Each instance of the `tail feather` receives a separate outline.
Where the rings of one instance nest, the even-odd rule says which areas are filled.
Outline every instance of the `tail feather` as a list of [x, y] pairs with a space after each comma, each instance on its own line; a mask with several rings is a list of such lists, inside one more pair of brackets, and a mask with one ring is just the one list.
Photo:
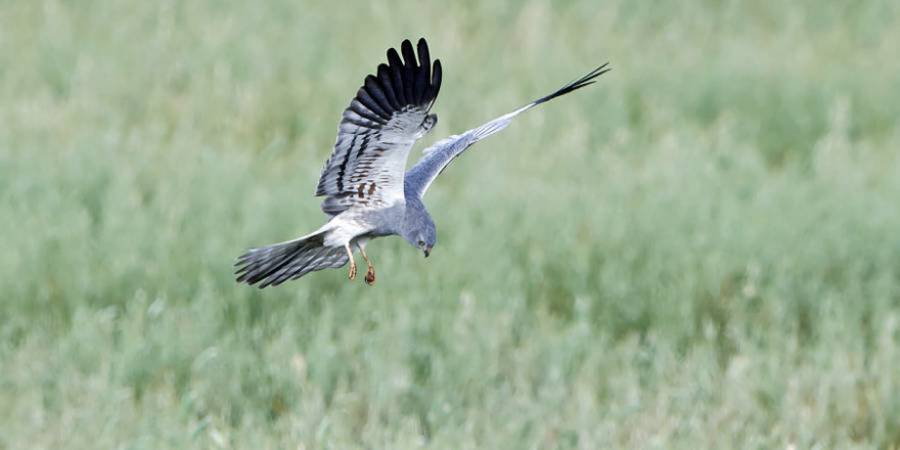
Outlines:
[[278, 285], [290, 279], [296, 279], [310, 272], [323, 269], [340, 267], [346, 264], [348, 260], [345, 250], [340, 247], [324, 247], [324, 231], [291, 241], [259, 248], [251, 249], [237, 259], [235, 273], [237, 282], [242, 282], [252, 285], [259, 283], [260, 288]]
[[259, 286], [261, 289], [270, 285], [277, 285], [284, 281], [286, 273], [294, 273], [291, 269], [299, 263], [306, 263], [315, 258], [315, 254], [321, 251], [322, 247], [318, 247], [307, 245], [300, 246], [280, 259], [278, 263], [271, 266]]
[[289, 278], [292, 280], [299, 278], [309, 272], [323, 268], [337, 268], [346, 265], [348, 261], [348, 257], [344, 249], [326, 248], [326, 250], [321, 253], [318, 260], [315, 265], [307, 263], [301, 266], [298, 266], [296, 272]]
[[244, 265], [236, 271], [236, 275], [240, 275], [237, 281], [246, 281], [251, 284], [276, 273], [295, 257], [299, 255], [310, 246], [304, 242], [293, 242], [285, 244], [278, 244], [271, 246], [249, 250], [243, 257], [243, 261], [239, 263]]
[[301, 276], [316, 268], [327, 268], [330, 266], [323, 264], [322, 255], [338, 250], [343, 252], [343, 249], [337, 248], [337, 249], [326, 247], [314, 247], [305, 252], [299, 253], [297, 257], [287, 263], [259, 286], [262, 288], [271, 285], [277, 285], [292, 278]]

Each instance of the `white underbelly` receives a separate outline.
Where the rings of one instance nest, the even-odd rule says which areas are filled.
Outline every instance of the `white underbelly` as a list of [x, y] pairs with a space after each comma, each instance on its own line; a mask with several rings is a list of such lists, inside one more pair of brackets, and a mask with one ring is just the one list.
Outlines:
[[396, 234], [398, 224], [402, 222], [405, 212], [405, 202], [399, 201], [387, 207], [362, 209], [357, 207], [350, 208], [336, 216], [323, 227], [328, 231], [325, 237], [324, 244], [331, 247], [347, 245], [355, 238], [365, 234], [379, 236]]
[[355, 237], [361, 234], [365, 234], [372, 228], [368, 223], [360, 218], [350, 214], [338, 214], [329, 224], [330, 231], [326, 234], [324, 242], [325, 246], [343, 246], [350, 242]]

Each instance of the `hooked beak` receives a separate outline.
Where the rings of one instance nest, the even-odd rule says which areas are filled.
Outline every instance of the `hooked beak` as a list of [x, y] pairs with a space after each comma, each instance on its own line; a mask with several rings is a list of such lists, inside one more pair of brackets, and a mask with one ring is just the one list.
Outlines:
[[426, 259], [430, 254], [432, 247], [428, 246], [426, 246], [423, 250], [423, 252]]

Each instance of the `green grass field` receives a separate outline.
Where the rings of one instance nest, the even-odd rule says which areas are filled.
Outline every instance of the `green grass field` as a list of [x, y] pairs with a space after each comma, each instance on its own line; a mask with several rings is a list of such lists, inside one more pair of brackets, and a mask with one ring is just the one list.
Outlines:
[[[374, 0], [351, 8], [335, 1], [94, 1], [19, 1], [0, 2], [0, 449], [381, 448], [590, 449], [612, 448], [709, 449], [900, 448], [900, 24], [900, 3], [893, 1], [628, 2], [399, 2]], [[508, 129], [473, 148], [441, 176], [425, 198], [438, 226], [438, 243], [429, 259], [398, 238], [376, 240], [368, 249], [378, 268], [378, 285], [346, 281], [346, 270], [319, 272], [275, 289], [258, 290], [233, 283], [232, 260], [248, 247], [284, 240], [315, 229], [325, 220], [312, 193], [333, 141], [341, 111], [390, 46], [425, 35], [445, 69], [436, 130], [418, 147], [510, 111], [609, 60], [615, 69], [592, 86], [525, 115]]]

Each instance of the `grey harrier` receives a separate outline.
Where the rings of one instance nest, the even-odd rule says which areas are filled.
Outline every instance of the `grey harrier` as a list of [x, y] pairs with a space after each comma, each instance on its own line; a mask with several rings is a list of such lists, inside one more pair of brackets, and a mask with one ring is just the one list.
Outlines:
[[356, 279], [357, 267], [353, 257], [353, 247], [358, 248], [368, 267], [365, 280], [369, 285], [375, 282], [374, 268], [365, 251], [366, 243], [376, 237], [399, 235], [428, 256], [436, 241], [435, 226], [421, 199], [436, 177], [456, 158], [475, 143], [507, 127], [514, 117], [540, 104], [593, 83], [595, 78], [610, 70], [607, 63], [556, 91], [481, 126], [439, 141], [424, 151], [424, 156], [404, 174], [407, 157], [414, 143], [430, 131], [437, 121], [437, 116], [429, 112], [440, 90], [442, 71], [439, 59], [431, 63], [427, 42], [421, 38], [417, 44], [418, 59], [409, 40], [403, 41], [399, 53], [393, 48], [387, 51], [387, 64], [379, 64], [376, 75], [369, 75], [342, 116], [334, 149], [323, 170], [315, 195], [325, 197], [321, 209], [330, 217], [327, 223], [312, 233], [290, 241], [249, 250], [237, 260], [237, 281], [264, 287], [279, 284], [317, 270], [342, 267], [350, 261], [349, 279]]

